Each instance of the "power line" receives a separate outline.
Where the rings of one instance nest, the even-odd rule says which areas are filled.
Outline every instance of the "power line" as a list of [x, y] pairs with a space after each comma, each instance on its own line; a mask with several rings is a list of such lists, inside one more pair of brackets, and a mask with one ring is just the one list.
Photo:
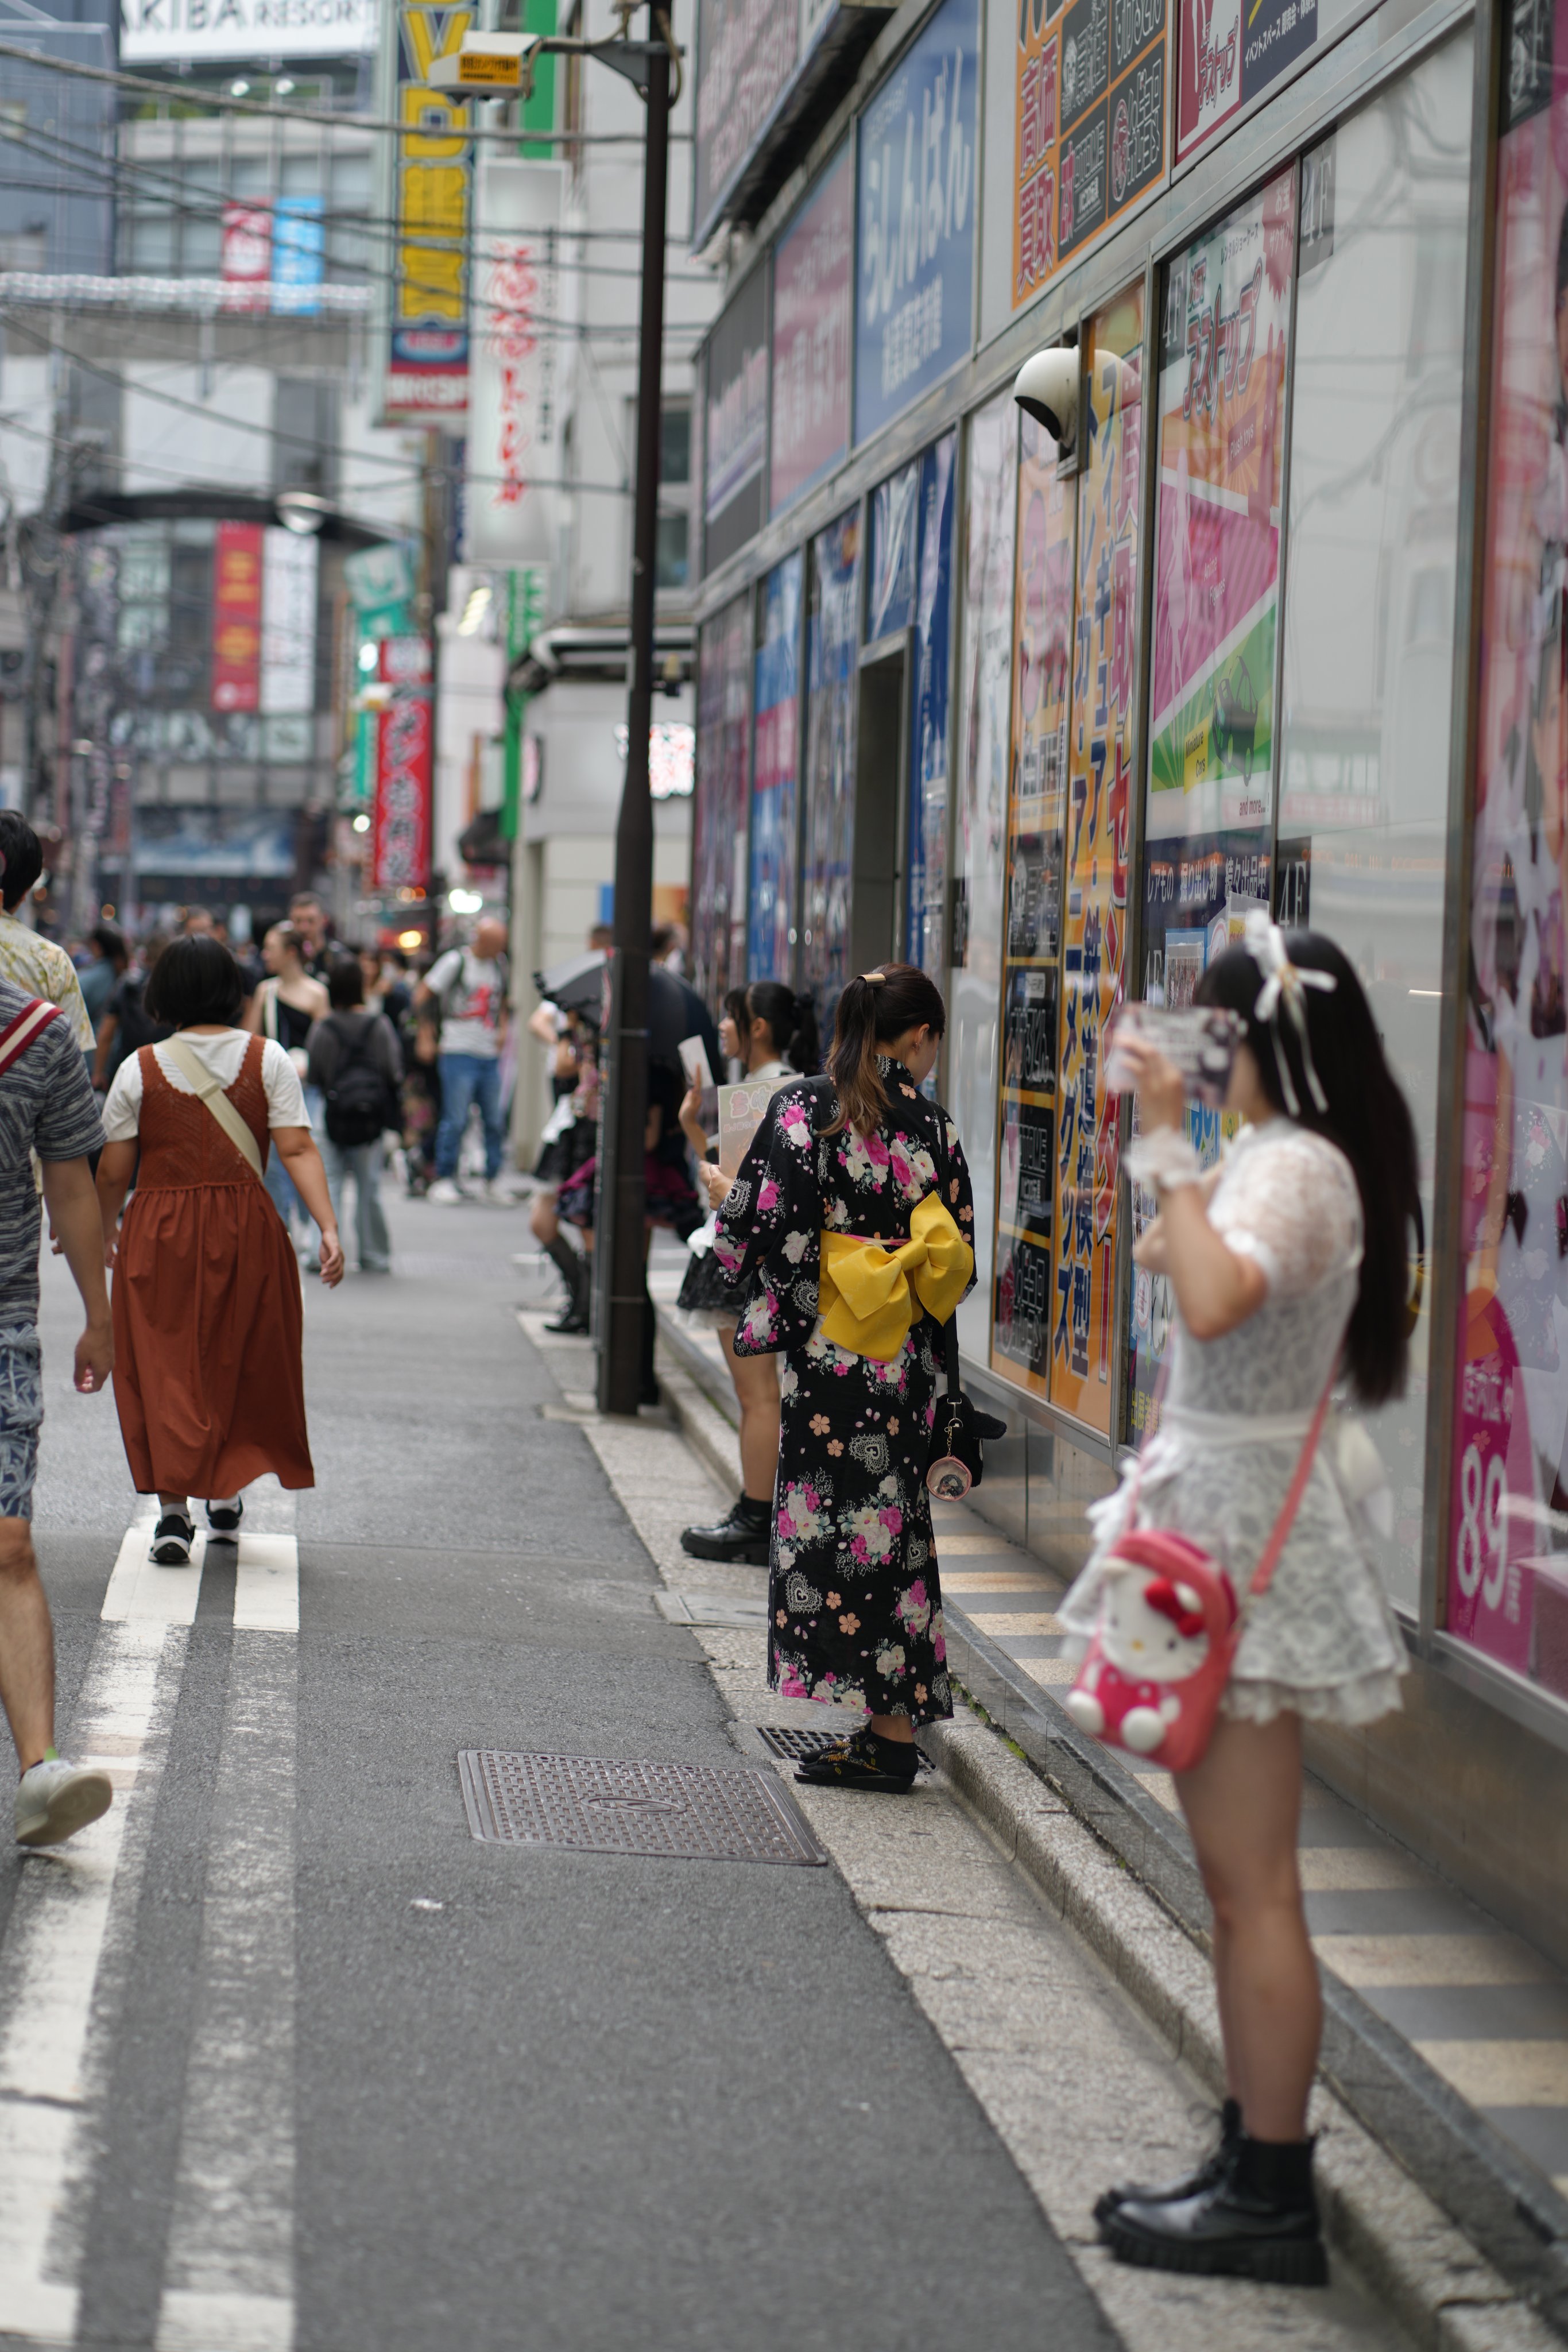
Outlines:
[[[82, 79], [183, 103], [207, 105], [219, 111], [320, 124], [328, 119], [318, 110], [236, 97], [225, 92], [207, 93], [191, 86], [175, 87], [154, 79], [57, 59], [17, 43], [0, 41], [0, 57], [9, 57], [70, 78]], [[452, 125], [452, 136], [459, 131], [466, 140], [504, 142], [515, 146], [529, 141], [572, 145], [643, 144], [643, 131], [596, 132], [517, 128], [494, 129], [469, 124]], [[355, 128], [394, 138], [429, 136], [426, 126], [358, 116], [351, 118]], [[692, 132], [668, 132], [671, 142], [692, 143]]]

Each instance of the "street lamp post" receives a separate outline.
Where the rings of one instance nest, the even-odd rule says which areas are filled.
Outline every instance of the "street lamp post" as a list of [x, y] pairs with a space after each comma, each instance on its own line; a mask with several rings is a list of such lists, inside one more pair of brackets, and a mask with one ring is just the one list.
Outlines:
[[651, 0], [643, 232], [637, 450], [631, 599], [631, 668], [626, 767], [616, 837], [612, 961], [599, 1212], [598, 1408], [604, 1412], [635, 1414], [641, 1395], [645, 1285], [645, 1204], [643, 1139], [646, 1118], [649, 964], [653, 853], [649, 756], [653, 687], [655, 592], [666, 221], [670, 59]]

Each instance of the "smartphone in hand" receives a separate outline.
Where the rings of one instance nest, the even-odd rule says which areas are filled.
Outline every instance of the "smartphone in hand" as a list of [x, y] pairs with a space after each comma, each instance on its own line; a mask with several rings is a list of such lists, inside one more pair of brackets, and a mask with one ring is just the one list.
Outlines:
[[1113, 1094], [1134, 1091], [1131, 1069], [1117, 1047], [1125, 1037], [1137, 1035], [1163, 1055], [1180, 1072], [1186, 1097], [1214, 1110], [1223, 1108], [1236, 1050], [1244, 1034], [1244, 1024], [1235, 1012], [1217, 1007], [1163, 1008], [1134, 1002], [1119, 1006], [1109, 1027], [1105, 1083]]

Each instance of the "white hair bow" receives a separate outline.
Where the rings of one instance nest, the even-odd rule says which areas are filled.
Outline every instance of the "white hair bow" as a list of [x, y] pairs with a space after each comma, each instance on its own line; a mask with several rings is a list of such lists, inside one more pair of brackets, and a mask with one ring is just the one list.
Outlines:
[[1304, 992], [1308, 987], [1332, 993], [1338, 984], [1334, 974], [1291, 963], [1281, 930], [1262, 908], [1252, 908], [1245, 919], [1243, 945], [1264, 976], [1253, 1010], [1253, 1019], [1270, 1027], [1276, 1062], [1288, 1110], [1292, 1117], [1300, 1116], [1300, 1105], [1281, 1041], [1278, 1014], [1282, 1002], [1297, 1032], [1309, 1087], [1318, 1111], [1326, 1113], [1329, 1105], [1317, 1074], [1311, 1049]]

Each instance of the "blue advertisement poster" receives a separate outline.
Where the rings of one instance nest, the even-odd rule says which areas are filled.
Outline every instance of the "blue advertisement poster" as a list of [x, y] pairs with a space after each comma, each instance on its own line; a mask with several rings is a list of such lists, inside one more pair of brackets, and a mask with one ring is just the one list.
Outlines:
[[272, 276], [274, 289], [288, 289], [287, 295], [274, 294], [275, 309], [311, 316], [320, 309], [317, 290], [324, 278], [324, 201], [319, 194], [280, 196], [273, 209]]
[[795, 939], [794, 880], [796, 854], [800, 635], [803, 554], [799, 551], [778, 566], [762, 585], [761, 642], [755, 658], [755, 725], [750, 835], [750, 887], [747, 978], [792, 983]]
[[971, 346], [976, 204], [978, 46], [978, 0], [946, 0], [859, 120], [858, 137], [859, 257], [855, 326], [854, 439], [859, 444], [899, 414], [967, 353]]
[[940, 979], [946, 959], [944, 919], [946, 886], [951, 586], [956, 437], [951, 433], [923, 457], [920, 466], [919, 560], [915, 623], [908, 850], [907, 957], [935, 979]]
[[857, 653], [861, 581], [861, 531], [858, 508], [830, 525], [811, 541], [807, 626], [809, 690], [805, 741], [800, 960], [800, 985], [813, 993], [825, 1033], [848, 975], [853, 828]]

